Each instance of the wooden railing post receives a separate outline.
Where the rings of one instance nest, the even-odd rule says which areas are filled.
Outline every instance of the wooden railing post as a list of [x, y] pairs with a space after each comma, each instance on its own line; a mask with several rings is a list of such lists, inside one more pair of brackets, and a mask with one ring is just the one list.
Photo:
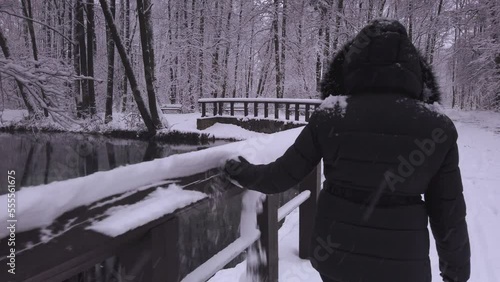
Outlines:
[[290, 115], [289, 111], [289, 108], [290, 104], [286, 102], [285, 103], [285, 119], [288, 120], [289, 120], [289, 113]]
[[244, 116], [248, 116], [248, 102], [244, 102]]
[[221, 117], [224, 113], [224, 102], [219, 102], [219, 115], [221, 115]]
[[313, 230], [316, 213], [317, 201], [319, 194], [321, 183], [321, 165], [318, 165], [299, 185], [301, 191], [309, 190], [311, 193], [309, 199], [302, 204], [299, 209], [299, 257], [303, 259], [309, 258], [310, 248], [310, 243]]
[[274, 112], [275, 119], [279, 119], [279, 103], [274, 103], [275, 107], [275, 114]]
[[298, 121], [299, 119], [299, 113], [300, 105], [301, 104], [297, 103], [295, 105], [295, 120]]
[[179, 248], [178, 250], [179, 222], [176, 216], [164, 223], [153, 228], [140, 240], [130, 243], [118, 254], [119, 260], [123, 268], [125, 281], [172, 282], [178, 282], [180, 277], [179, 271], [180, 267]]
[[254, 117], [258, 117], [258, 102], [254, 102]]
[[[263, 204], [263, 209], [261, 213], [257, 215], [257, 221], [258, 227], [261, 233], [260, 240], [253, 244], [250, 248], [257, 252], [263, 252], [266, 258], [266, 262], [261, 262], [261, 264], [252, 266], [257, 268], [246, 269], [249, 273], [253, 273], [257, 276], [253, 282], [278, 282], [279, 271], [278, 270], [278, 222], [277, 213], [279, 205], [279, 199], [277, 194], [272, 195], [267, 195], [266, 199]], [[247, 267], [250, 266], [247, 262]], [[259, 242], [260, 244], [260, 251], [259, 248]]]
[[217, 102], [214, 102], [213, 105], [213, 116], [216, 116], [217, 114]]
[[230, 115], [233, 116], [234, 116], [234, 102], [230, 102]]
[[268, 104], [266, 101], [264, 104], [264, 117], [267, 118], [268, 116]]
[[305, 107], [305, 120], [306, 122], [309, 121], [310, 115], [309, 111], [310, 109], [310, 104], [306, 104]]
[[202, 102], [201, 101], [202, 111], [202, 117], [205, 117], [206, 115], [206, 103]]

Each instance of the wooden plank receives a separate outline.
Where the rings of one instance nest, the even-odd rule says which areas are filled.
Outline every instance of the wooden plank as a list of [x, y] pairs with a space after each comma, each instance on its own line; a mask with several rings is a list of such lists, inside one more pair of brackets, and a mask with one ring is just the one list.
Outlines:
[[[257, 222], [261, 235], [260, 240], [251, 247], [258, 252], [258, 245], [260, 241], [261, 250], [265, 255], [267, 263], [261, 262], [256, 266], [256, 269], [248, 269], [247, 271], [257, 272], [257, 277], [256, 281], [263, 282], [278, 282], [279, 271], [278, 266], [278, 213], [279, 199], [277, 194], [267, 195], [266, 199], [263, 204], [263, 212], [257, 215]], [[251, 265], [247, 264], [247, 268]]]
[[178, 282], [180, 277], [180, 254], [178, 250], [179, 236], [179, 221], [177, 217], [174, 218], [151, 230], [152, 238], [152, 254], [151, 265], [153, 274], [152, 275], [152, 281], [157, 282]]
[[310, 251], [310, 243], [312, 234], [314, 227], [314, 220], [316, 216], [317, 200], [319, 195], [321, 179], [321, 168], [319, 164], [299, 185], [300, 191], [309, 190], [311, 193], [309, 199], [302, 204], [299, 209], [299, 257], [303, 259], [308, 259]]
[[223, 102], [219, 102], [219, 115], [223, 115], [224, 113], [224, 104]]

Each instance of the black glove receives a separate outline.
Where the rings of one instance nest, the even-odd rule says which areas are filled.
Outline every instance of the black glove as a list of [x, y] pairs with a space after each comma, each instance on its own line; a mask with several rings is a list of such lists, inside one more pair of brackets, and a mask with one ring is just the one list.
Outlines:
[[241, 156], [238, 157], [239, 160], [235, 160], [233, 159], [227, 160], [224, 166], [224, 171], [230, 178], [235, 180], [244, 187], [252, 183], [252, 177], [251, 168], [254, 166]]

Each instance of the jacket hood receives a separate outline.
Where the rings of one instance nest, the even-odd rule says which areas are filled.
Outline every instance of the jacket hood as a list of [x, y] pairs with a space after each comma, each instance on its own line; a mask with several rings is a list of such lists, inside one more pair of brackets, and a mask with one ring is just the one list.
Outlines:
[[335, 54], [333, 59], [330, 63], [321, 83], [321, 95], [323, 99], [331, 95], [354, 95], [364, 93], [372, 93], [391, 92], [400, 93], [409, 97], [430, 103], [439, 102], [440, 95], [434, 74], [431, 67], [413, 45], [408, 38], [406, 30], [398, 21], [378, 19], [371, 22], [358, 33], [355, 38], [349, 41]]

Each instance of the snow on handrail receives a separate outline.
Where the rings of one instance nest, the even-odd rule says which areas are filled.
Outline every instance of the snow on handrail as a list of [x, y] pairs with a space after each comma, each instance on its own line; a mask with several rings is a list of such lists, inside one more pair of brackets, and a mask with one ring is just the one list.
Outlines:
[[197, 268], [180, 281], [183, 282], [192, 282], [207, 281], [211, 277], [217, 272], [230, 262], [237, 256], [259, 239], [261, 234], [259, 230], [255, 229], [252, 233], [242, 236], [229, 245], [204, 263]]
[[278, 221], [280, 221], [283, 219], [295, 209], [298, 207], [308, 199], [309, 199], [310, 195], [311, 195], [311, 191], [307, 190], [302, 192], [291, 200], [278, 209]]
[[203, 98], [198, 100], [199, 103], [223, 102], [231, 102], [242, 103], [246, 102], [251, 103], [288, 103], [311, 104], [315, 104], [319, 105], [324, 101], [320, 99], [304, 99], [282, 98]]

